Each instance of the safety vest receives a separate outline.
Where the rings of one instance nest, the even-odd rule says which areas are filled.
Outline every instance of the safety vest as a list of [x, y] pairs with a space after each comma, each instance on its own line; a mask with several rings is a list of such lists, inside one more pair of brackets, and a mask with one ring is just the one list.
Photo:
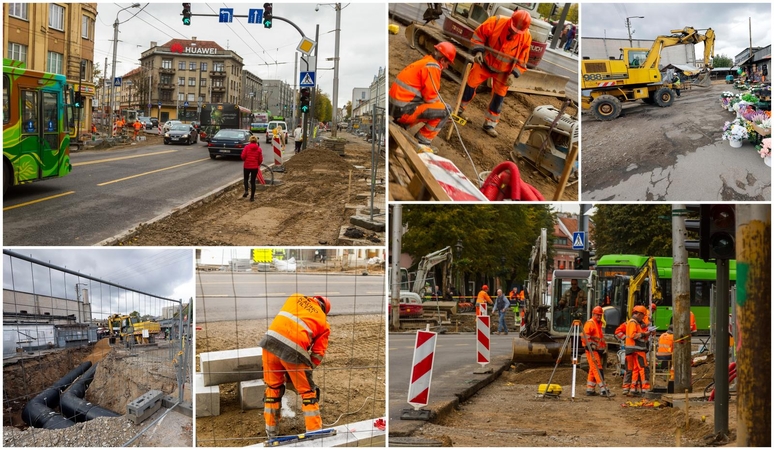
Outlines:
[[272, 322], [265, 336], [258, 345], [284, 361], [297, 364], [303, 364], [313, 367], [319, 365], [325, 354], [328, 344], [330, 329], [326, 316], [316, 299], [296, 293], [289, 297], [278, 314]]
[[673, 351], [673, 347], [674, 335], [669, 332], [664, 332], [659, 338], [659, 340], [657, 352], [657, 356], [662, 356], [671, 355]]
[[600, 350], [604, 350], [606, 347], [602, 330], [602, 323], [596, 321], [593, 317], [585, 323], [583, 331], [584, 331], [586, 338], [582, 337], [582, 342], [585, 348], [587, 345], [587, 339], [592, 345], [592, 349]]
[[643, 352], [647, 351], [647, 341], [646, 334], [642, 332], [642, 325], [633, 318], [627, 321], [625, 347], [625, 353], [628, 355], [637, 352]]
[[426, 103], [434, 103], [439, 101], [438, 92], [440, 90], [441, 70], [440, 64], [430, 55], [426, 55], [425, 57], [412, 63], [405, 68], [397, 75], [396, 80], [389, 89], [390, 102], [393, 106], [403, 109], [412, 104], [416, 106]]
[[[480, 25], [475, 31], [471, 39], [473, 46], [471, 50], [474, 54], [480, 51], [484, 51], [484, 58], [486, 69], [495, 73], [509, 73], [516, 69], [523, 74], [527, 69], [527, 65], [532, 39], [530, 32], [526, 30], [521, 34], [512, 33], [510, 26], [512, 18], [504, 16], [492, 16]], [[513, 39], [508, 40], [509, 33], [514, 35]]]
[[625, 340], [626, 336], [626, 334], [627, 322], [622, 322], [616, 329], [614, 333], [615, 337], [620, 340]]
[[476, 301], [476, 303], [487, 303], [491, 304], [493, 303], [490, 296], [483, 290], [481, 290], [478, 294]]

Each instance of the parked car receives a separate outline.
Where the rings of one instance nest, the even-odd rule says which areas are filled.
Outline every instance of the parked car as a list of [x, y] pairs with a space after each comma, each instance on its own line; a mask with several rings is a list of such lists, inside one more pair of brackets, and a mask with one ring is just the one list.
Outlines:
[[249, 130], [233, 129], [220, 129], [215, 135], [210, 138], [208, 145], [209, 154], [211, 159], [215, 159], [218, 155], [225, 156], [240, 156], [243, 149], [249, 143], [249, 139], [252, 135]]
[[159, 122], [158, 118], [154, 117], [152, 117], [150, 118], [151, 122], [151, 128], [158, 128], [159, 124]]
[[140, 122], [143, 126], [144, 129], [147, 129], [152, 128], [151, 119], [150, 117], [146, 116], [138, 116], [136, 120], [140, 121]]
[[266, 133], [265, 142], [267, 143], [271, 142], [272, 137], [274, 128], [281, 127], [284, 137], [284, 141], [287, 142], [288, 133], [287, 126], [286, 122], [282, 121], [270, 121], [267, 126]]
[[164, 144], [166, 145], [172, 143], [179, 143], [183, 142], [189, 145], [198, 142], [198, 134], [193, 126], [189, 124], [177, 123], [172, 125], [170, 129], [164, 134]]

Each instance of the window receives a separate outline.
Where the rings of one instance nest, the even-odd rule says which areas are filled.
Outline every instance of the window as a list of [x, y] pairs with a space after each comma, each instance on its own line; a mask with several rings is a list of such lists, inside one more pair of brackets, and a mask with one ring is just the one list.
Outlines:
[[200, 86], [205, 87], [207, 86], [207, 79], [203, 78], [201, 79], [200, 80]]
[[179, 77], [178, 80], [178, 85], [180, 86], [184, 86], [185, 84], [185, 77]]
[[50, 149], [54, 149], [58, 148], [58, 121], [57, 94], [53, 92], [44, 92], [42, 93], [43, 99], [43, 123], [44, 139], [48, 144]]
[[190, 62], [189, 69], [189, 70], [194, 71], [196, 70], [196, 62]]
[[566, 246], [570, 244], [568, 244], [568, 239], [565, 237], [561, 238], [554, 238], [554, 245]]
[[86, 16], [82, 16], [82, 38], [89, 40], [90, 21], [88, 17]]
[[187, 96], [187, 101], [190, 103], [195, 101], [195, 94], [193, 93], [188, 93]]
[[189, 81], [188, 85], [191, 86], [196, 86], [196, 78], [192, 77], [189, 77]]
[[22, 91], [22, 101], [23, 133], [35, 133], [39, 130], [38, 115], [37, 113], [38, 109], [38, 97], [34, 91], [24, 90], [26, 91]]
[[64, 74], [63, 69], [63, 55], [59, 53], [53, 52], [48, 52], [47, 71], [48, 72], [60, 74]]
[[64, 31], [64, 7], [54, 4], [49, 4], [49, 27], [57, 30]]
[[214, 63], [213, 66], [213, 71], [218, 72], [223, 72], [224, 70], [224, 63], [220, 62], [222, 63]]
[[21, 44], [13, 43], [9, 43], [9, 48], [8, 55], [9, 59], [10, 59], [22, 62], [26, 64], [27, 46]]
[[170, 59], [163, 59], [162, 62], [162, 68], [165, 69], [171, 69], [172, 67], [172, 60]]
[[8, 75], [3, 75], [3, 107], [2, 111], [3, 111], [2, 117], [4, 125], [9, 123], [10, 119], [10, 108], [9, 89], [10, 81]]
[[8, 6], [9, 16], [18, 18], [24, 20], [28, 20], [28, 3], [9, 3]]
[[178, 64], [178, 70], [185, 70], [186, 68], [186, 63], [184, 61], [180, 61]]
[[163, 90], [161, 93], [161, 100], [164, 101], [168, 101], [166, 102], [172, 101], [172, 91], [170, 90]]
[[213, 80], [213, 86], [218, 87], [223, 87], [223, 81], [221, 80]]
[[178, 101], [185, 101], [185, 94], [183, 93], [178, 93], [177, 98]]
[[206, 62], [202, 62], [200, 66], [201, 71], [207, 72], [207, 64]]
[[172, 83], [172, 76], [170, 75], [161, 75], [160, 78], [160, 84], [167, 85], [173, 84]]

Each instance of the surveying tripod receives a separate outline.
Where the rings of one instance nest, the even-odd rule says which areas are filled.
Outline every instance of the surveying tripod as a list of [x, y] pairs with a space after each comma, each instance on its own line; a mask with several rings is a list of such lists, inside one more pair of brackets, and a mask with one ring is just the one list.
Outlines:
[[603, 373], [599, 368], [603, 368], [601, 359], [596, 351], [592, 351], [589, 345], [589, 340], [582, 328], [580, 320], [573, 320], [564, 342], [561, 348], [555, 365], [548, 382], [547, 386], [550, 386], [555, 373], [569, 344], [572, 342], [571, 352], [573, 369], [572, 378], [571, 397], [575, 399], [575, 386], [577, 367], [580, 360], [579, 350], [581, 347], [579, 339], [587, 343], [583, 348], [591, 355], [592, 361], [589, 361], [589, 368], [594, 374], [597, 380], [601, 380], [600, 388], [609, 392]]

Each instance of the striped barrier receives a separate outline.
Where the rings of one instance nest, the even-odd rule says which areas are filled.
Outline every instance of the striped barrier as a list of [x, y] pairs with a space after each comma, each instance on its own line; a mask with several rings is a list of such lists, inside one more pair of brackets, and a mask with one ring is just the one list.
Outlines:
[[488, 315], [487, 308], [487, 304], [485, 303], [477, 303], [477, 316], [486, 316]]
[[274, 166], [282, 166], [283, 162], [282, 157], [282, 150], [279, 136], [274, 137], [272, 141], [274, 154]]
[[428, 170], [452, 200], [459, 201], [489, 201], [481, 192], [459, 169], [451, 160], [429, 153], [419, 153], [419, 157], [427, 167]]
[[477, 329], [477, 363], [481, 364], [483, 369], [490, 361], [490, 316], [486, 315], [478, 315], [476, 319]]
[[162, 128], [160, 124], [159, 123], [158, 130], [158, 135], [162, 135]]
[[428, 404], [429, 392], [431, 381], [435, 349], [437, 337], [437, 333], [428, 331], [418, 330], [416, 336], [409, 389], [408, 394], [408, 402], [416, 410]]

